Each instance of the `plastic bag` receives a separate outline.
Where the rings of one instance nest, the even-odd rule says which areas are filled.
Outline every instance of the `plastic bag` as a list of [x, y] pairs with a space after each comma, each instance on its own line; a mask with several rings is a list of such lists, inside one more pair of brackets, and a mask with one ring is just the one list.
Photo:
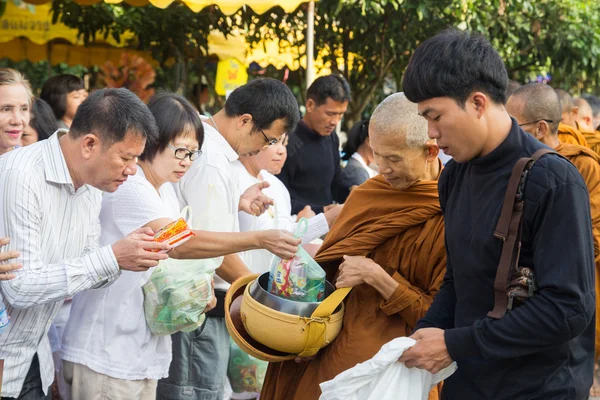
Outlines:
[[234, 394], [231, 398], [256, 398], [261, 392], [266, 373], [268, 362], [257, 359], [249, 355], [237, 346], [233, 340], [230, 340], [230, 354], [228, 368], [228, 377]]
[[[325, 288], [325, 281], [326, 273], [300, 245], [295, 256], [289, 260], [283, 260], [276, 256], [271, 266], [269, 277], [269, 291], [277, 296], [296, 301], [311, 302], [318, 302], [324, 300]], [[308, 226], [308, 222], [304, 217], [299, 221], [295, 237], [299, 238], [303, 236]]]
[[429, 393], [433, 386], [452, 375], [457, 370], [457, 364], [453, 363], [434, 375], [425, 370], [416, 368], [408, 368], [397, 360], [404, 351], [416, 343], [412, 338], [400, 337], [385, 344], [373, 358], [357, 365], [341, 373], [331, 380], [320, 384], [322, 393], [319, 400], [427, 400]]
[[[169, 335], [179, 331], [190, 332], [202, 325], [205, 318], [204, 311], [206, 307], [212, 300], [212, 279], [216, 265], [210, 260], [179, 260], [170, 258], [160, 262], [151, 275], [147, 283], [142, 287], [144, 295], [144, 310], [146, 321], [151, 332], [156, 335]], [[185, 214], [188, 208], [181, 213]]]

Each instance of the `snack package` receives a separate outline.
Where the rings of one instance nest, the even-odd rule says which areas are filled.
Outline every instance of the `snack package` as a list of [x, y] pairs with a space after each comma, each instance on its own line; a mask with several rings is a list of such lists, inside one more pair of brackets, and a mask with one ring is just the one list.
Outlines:
[[154, 241], [161, 243], [165, 242], [174, 247], [176, 247], [184, 243], [188, 240], [195, 235], [186, 222], [183, 218], [179, 218], [163, 227], [154, 235]]
[[[302, 247], [299, 247], [298, 251], [292, 259], [288, 260], [283, 260], [278, 257], [274, 258], [270, 271], [269, 278], [269, 291], [273, 294], [290, 300], [308, 302], [321, 302], [324, 298], [326, 273]], [[306, 229], [308, 224], [307, 220], [302, 218], [298, 225], [298, 230]], [[304, 234], [296, 232], [295, 236], [299, 237]]]
[[242, 398], [251, 398], [255, 399], [261, 392], [268, 365], [268, 362], [257, 359], [249, 355], [237, 346], [232, 339], [230, 342], [230, 354], [227, 374], [234, 394], [232, 397], [233, 399]]

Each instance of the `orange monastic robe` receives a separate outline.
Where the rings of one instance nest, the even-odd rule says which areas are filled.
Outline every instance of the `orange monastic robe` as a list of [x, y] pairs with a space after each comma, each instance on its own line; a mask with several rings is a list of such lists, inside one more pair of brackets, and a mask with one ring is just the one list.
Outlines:
[[[341, 332], [334, 342], [320, 351], [312, 361], [298, 364], [293, 361], [269, 364], [261, 396], [262, 400], [318, 400], [321, 393], [319, 384], [332, 379], [340, 373], [373, 357], [384, 344], [398, 337], [410, 335], [418, 320], [425, 315], [441, 285], [446, 267], [443, 220], [440, 208], [436, 181], [419, 182], [405, 190], [394, 190], [381, 176], [376, 176], [352, 191], [342, 211], [327, 237], [316, 258], [331, 280], [335, 275], [344, 255], [360, 255], [370, 257], [400, 284], [387, 302], [371, 285], [363, 284], [353, 288], [345, 302], [346, 308]], [[438, 399], [437, 388], [430, 393], [430, 399]]]
[[586, 147], [589, 147], [587, 142], [585, 138], [582, 133], [578, 130], [572, 127], [561, 122], [558, 128], [558, 138], [561, 143], [570, 144], [574, 144]]
[[[561, 144], [555, 150], [574, 164], [582, 176], [588, 189], [590, 196], [590, 208], [591, 214], [594, 244], [594, 249], [596, 265], [596, 297], [597, 315], [600, 310], [600, 271], [600, 156], [596, 153], [589, 149], [581, 146], [569, 144]], [[596, 358], [600, 357], [600, 318], [596, 317]]]
[[589, 131], [581, 130], [581, 132], [584, 137], [585, 138], [589, 148], [595, 152], [595, 153], [600, 155], [600, 131]]

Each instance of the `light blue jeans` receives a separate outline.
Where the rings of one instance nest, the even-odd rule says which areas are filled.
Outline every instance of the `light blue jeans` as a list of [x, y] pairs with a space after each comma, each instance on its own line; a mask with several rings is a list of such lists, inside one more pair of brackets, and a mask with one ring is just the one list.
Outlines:
[[169, 377], [159, 380], [157, 391], [157, 400], [223, 400], [224, 386], [227, 374], [230, 348], [230, 338], [223, 317], [207, 316], [203, 326], [189, 333], [179, 332], [171, 336], [172, 340], [173, 356], [169, 371]]

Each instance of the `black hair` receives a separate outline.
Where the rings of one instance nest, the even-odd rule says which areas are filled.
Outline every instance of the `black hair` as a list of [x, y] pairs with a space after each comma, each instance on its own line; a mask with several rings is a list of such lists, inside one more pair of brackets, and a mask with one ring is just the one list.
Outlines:
[[348, 161], [352, 156], [366, 140], [368, 137], [368, 132], [369, 120], [361, 120], [353, 125], [347, 134], [348, 138], [346, 142], [343, 147], [343, 152], [344, 154], [342, 159]]
[[148, 108], [137, 96], [127, 89], [123, 88], [105, 88], [94, 92], [80, 105], [70, 128], [70, 135], [75, 138], [88, 134], [93, 134], [99, 137], [106, 147], [125, 139], [127, 133], [133, 133], [146, 138], [146, 146], [156, 141], [158, 137], [158, 131], [154, 117]]
[[158, 136], [157, 141], [147, 144], [139, 160], [148, 161], [152, 161], [157, 154], [165, 150], [172, 141], [183, 134], [193, 133], [201, 148], [204, 137], [204, 129], [199, 115], [190, 102], [183, 97], [173, 93], [161, 93], [152, 97], [148, 104], [149, 109], [155, 118], [158, 129]]
[[252, 115], [253, 121], [259, 129], [269, 129], [274, 121], [281, 119], [285, 119], [285, 130], [289, 133], [294, 129], [300, 118], [300, 114], [297, 100], [289, 88], [283, 83], [277, 80], [270, 78], [262, 78], [253, 80], [242, 86], [234, 90], [227, 99], [224, 108], [225, 112], [228, 117], [234, 117], [246, 114]]
[[311, 84], [307, 91], [307, 98], [313, 100], [317, 106], [324, 104], [328, 98], [338, 102], [347, 102], [351, 101], [351, 91], [350, 86], [346, 80], [342, 76], [336, 75], [327, 75], [329, 76], [324, 76], [317, 79]]
[[450, 29], [442, 32], [422, 43], [414, 52], [405, 71], [403, 79], [403, 91], [409, 100], [416, 103], [438, 97], [448, 97], [454, 99], [463, 108], [467, 99], [474, 91], [480, 91], [491, 97], [492, 101], [498, 104], [505, 104], [507, 99], [506, 93], [508, 82], [508, 77], [506, 69], [500, 56], [488, 41], [480, 34]]
[[61, 120], [64, 116], [67, 110], [67, 95], [72, 92], [80, 90], [85, 88], [83, 80], [77, 76], [66, 74], [50, 77], [44, 84], [41, 91], [40, 98], [48, 103], [52, 109], [57, 120]]
[[37, 133], [39, 141], [49, 138], [55, 131], [59, 129], [58, 123], [50, 106], [42, 99], [38, 98], [34, 99], [31, 111], [31, 118], [29, 124]]

